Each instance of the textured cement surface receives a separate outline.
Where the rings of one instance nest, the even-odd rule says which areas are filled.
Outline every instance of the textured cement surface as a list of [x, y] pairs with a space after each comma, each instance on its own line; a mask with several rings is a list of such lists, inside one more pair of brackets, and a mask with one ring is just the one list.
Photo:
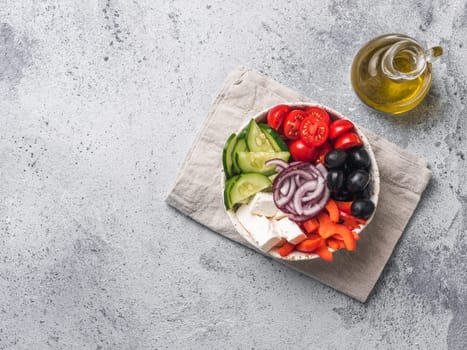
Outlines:
[[[467, 348], [467, 136], [467, 9], [465, 1], [294, 1], [184, 1], [178, 0], [114, 1], [0, 1], [0, 349], [441, 349], [458, 350]], [[342, 112], [381, 135], [430, 161], [434, 177], [394, 254], [367, 303], [362, 304], [218, 236], [170, 209], [163, 200], [226, 74], [238, 64], [248, 65], [307, 95]], [[429, 45], [441, 44], [447, 53], [434, 67], [434, 84], [426, 102], [401, 120], [386, 116], [365, 108], [351, 90], [348, 71], [354, 54], [370, 37], [389, 32], [404, 32]]]

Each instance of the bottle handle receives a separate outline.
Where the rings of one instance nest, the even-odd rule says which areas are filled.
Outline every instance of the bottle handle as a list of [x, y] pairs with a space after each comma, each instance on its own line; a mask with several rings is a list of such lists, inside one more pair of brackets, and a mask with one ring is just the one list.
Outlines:
[[435, 61], [441, 56], [443, 55], [443, 51], [442, 47], [438, 46], [435, 46], [425, 51], [425, 55], [426, 59], [427, 62], [431, 63]]
[[[390, 78], [396, 80], [412, 80], [418, 78], [425, 70], [427, 64], [432, 62], [442, 55], [443, 51], [441, 47], [437, 46], [427, 50], [423, 49], [415, 40], [409, 38], [400, 41], [394, 44], [387, 50], [382, 59], [381, 64], [383, 73]], [[401, 71], [396, 63], [398, 58], [403, 52], [406, 56], [406, 60], [412, 61], [412, 66], [410, 70], [405, 71]]]

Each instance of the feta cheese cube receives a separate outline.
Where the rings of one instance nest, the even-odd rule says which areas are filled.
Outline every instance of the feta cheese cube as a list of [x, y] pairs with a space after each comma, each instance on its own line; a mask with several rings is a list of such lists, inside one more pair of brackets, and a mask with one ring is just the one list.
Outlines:
[[288, 214], [285, 213], [279, 209], [278, 209], [276, 213], [272, 218], [274, 220], [278, 220], [288, 217]]
[[270, 250], [277, 245], [282, 241], [282, 237], [274, 230], [272, 228], [271, 222], [264, 216], [259, 216], [251, 213], [251, 205], [242, 205], [236, 212], [237, 217], [242, 225], [250, 235], [252, 239], [257, 245], [260, 249], [266, 252]]
[[297, 244], [308, 238], [298, 225], [287, 218], [283, 218], [283, 219], [276, 221], [274, 225], [275, 226], [275, 230], [280, 236], [284, 238], [289, 242], [293, 244]]
[[258, 192], [254, 197], [250, 204], [251, 210], [253, 214], [269, 217], [275, 216], [279, 209], [275, 206], [272, 193]]

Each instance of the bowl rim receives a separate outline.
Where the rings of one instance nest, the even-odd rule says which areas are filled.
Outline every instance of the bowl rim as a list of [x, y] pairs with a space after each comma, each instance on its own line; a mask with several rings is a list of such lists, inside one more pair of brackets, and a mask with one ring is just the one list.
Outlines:
[[[332, 120], [343, 119], [351, 121], [355, 126], [355, 130], [363, 141], [363, 146], [368, 153], [371, 161], [370, 176], [370, 181], [372, 194], [370, 199], [374, 202], [375, 208], [371, 216], [361, 228], [354, 230], [360, 235], [368, 226], [374, 218], [378, 204], [380, 188], [380, 177], [378, 165], [373, 151], [368, 139], [365, 134], [361, 131], [359, 126], [341, 113], [329, 107], [319, 103], [309, 102], [287, 102], [283, 103], [276, 103], [261, 111], [245, 121], [236, 132], [238, 133], [241, 130], [253, 119], [259, 122], [264, 122], [269, 110], [275, 106], [280, 105], [286, 105], [293, 108], [301, 108], [318, 107], [327, 111]], [[315, 254], [310, 254], [294, 251], [285, 257], [279, 255], [276, 248], [266, 252], [260, 249], [255, 242], [248, 231], [244, 228], [237, 217], [236, 213], [233, 209], [225, 210], [236, 230], [241, 236], [257, 250], [266, 255], [279, 259], [287, 261], [312, 260], [317, 259], [319, 256]], [[221, 168], [221, 186], [222, 194], [226, 180], [223, 168]]]

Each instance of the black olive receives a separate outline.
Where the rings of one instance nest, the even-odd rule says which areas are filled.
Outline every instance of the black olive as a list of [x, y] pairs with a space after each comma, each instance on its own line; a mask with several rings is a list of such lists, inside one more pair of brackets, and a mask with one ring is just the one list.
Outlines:
[[345, 180], [344, 172], [341, 170], [333, 169], [328, 172], [326, 179], [328, 188], [333, 192], [336, 192], [343, 188]]
[[338, 201], [352, 201], [353, 199], [353, 194], [347, 191], [343, 190], [336, 192], [331, 192], [331, 198]]
[[357, 169], [367, 169], [371, 166], [371, 161], [368, 152], [363, 148], [359, 148], [349, 153], [348, 160], [347, 159], [348, 164], [350, 164], [352, 168]]
[[343, 150], [339, 149], [335, 149], [327, 153], [325, 157], [325, 164], [328, 169], [340, 168], [341, 167], [346, 163], [347, 158], [347, 154], [348, 153]]
[[371, 216], [375, 208], [374, 204], [371, 200], [367, 199], [358, 199], [354, 200], [351, 206], [351, 212], [354, 216], [362, 218], [367, 219]]
[[353, 193], [363, 191], [367, 186], [369, 182], [369, 173], [363, 170], [356, 170], [354, 171], [348, 175], [346, 182], [346, 187], [348, 191]]
[[359, 192], [356, 194], [357, 198], [369, 199], [371, 196], [370, 186], [367, 186], [364, 190]]
[[356, 169], [355, 169], [350, 165], [348, 161], [344, 164], [343, 168], [344, 172], [344, 174], [347, 176]]

